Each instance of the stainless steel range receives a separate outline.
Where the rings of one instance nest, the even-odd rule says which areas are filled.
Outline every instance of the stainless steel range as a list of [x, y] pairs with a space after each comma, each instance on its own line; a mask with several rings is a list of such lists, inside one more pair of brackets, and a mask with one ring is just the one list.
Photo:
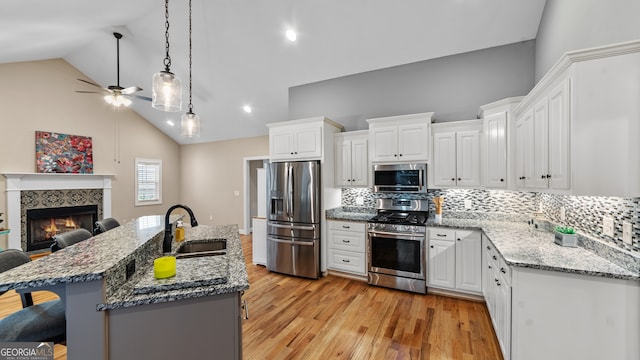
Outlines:
[[426, 252], [425, 248], [426, 236], [426, 222], [428, 218], [428, 200], [398, 199], [378, 199], [377, 215], [368, 221], [367, 227], [368, 241], [368, 283], [375, 285], [426, 294]]

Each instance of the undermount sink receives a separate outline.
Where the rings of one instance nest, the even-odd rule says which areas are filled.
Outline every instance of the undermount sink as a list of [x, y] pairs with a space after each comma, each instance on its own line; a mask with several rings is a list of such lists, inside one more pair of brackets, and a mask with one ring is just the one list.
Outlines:
[[215, 238], [211, 239], [193, 240], [185, 242], [178, 247], [175, 256], [177, 258], [184, 258], [208, 256], [226, 255], [226, 239]]

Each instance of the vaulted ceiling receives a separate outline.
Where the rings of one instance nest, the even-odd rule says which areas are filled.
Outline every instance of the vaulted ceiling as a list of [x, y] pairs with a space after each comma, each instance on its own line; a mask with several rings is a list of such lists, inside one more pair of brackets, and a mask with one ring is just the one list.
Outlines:
[[[288, 87], [526, 40], [535, 39], [546, 0], [406, 0], [398, 1], [376, 0], [193, 0], [193, 111], [202, 118], [202, 136], [196, 139], [182, 138], [178, 122], [188, 103], [188, 0], [169, 0], [171, 70], [182, 78], [184, 103], [183, 112], [166, 113], [153, 109], [149, 102], [137, 101], [130, 107], [180, 144], [222, 140], [267, 134], [266, 123], [288, 120]], [[60, 1], [22, 0], [0, 2], [0, 63], [63, 58], [101, 86], [114, 85], [116, 80], [115, 30], [125, 35], [120, 44], [120, 84], [125, 87], [136, 85], [144, 88], [140, 95], [151, 96], [151, 77], [163, 68], [164, 46], [164, 2], [160, 0], [66, 0]], [[101, 97], [88, 94], [77, 94], [78, 101], [102, 101]], [[297, 42], [291, 42], [284, 36], [289, 27], [299, 32]], [[78, 83], [78, 90], [92, 90], [90, 86]], [[250, 105], [253, 110], [250, 114], [243, 111], [243, 105]], [[168, 125], [166, 120], [172, 120], [175, 126]]]

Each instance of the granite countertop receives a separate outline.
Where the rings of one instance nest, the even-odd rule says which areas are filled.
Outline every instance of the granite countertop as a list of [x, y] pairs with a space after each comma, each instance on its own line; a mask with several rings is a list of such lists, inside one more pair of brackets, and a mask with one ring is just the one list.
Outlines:
[[[183, 259], [177, 259], [177, 268], [181, 273], [174, 278], [159, 280], [149, 279], [149, 273], [153, 271], [153, 260], [161, 255], [162, 243], [164, 232], [164, 216], [156, 215], [142, 217], [64, 249], [0, 274], [0, 291], [58, 286], [74, 282], [105, 281], [105, 302], [97, 305], [97, 310], [106, 310], [235, 292], [248, 289], [249, 285], [245, 262], [237, 225], [201, 226], [193, 228], [185, 228], [185, 241], [216, 238], [223, 238], [227, 240], [226, 255]], [[125, 265], [135, 259], [136, 263], [136, 271], [128, 281], [125, 277]], [[183, 217], [183, 215], [173, 215], [169, 218], [172, 223]], [[172, 248], [173, 253], [180, 244], [174, 241]], [[144, 290], [134, 292], [136, 285]]]
[[[148, 275], [154, 270], [152, 264], [143, 271], [139, 271], [115, 293], [106, 299], [106, 303], [98, 305], [97, 310], [111, 310], [126, 307], [180, 300], [242, 291], [249, 288], [249, 284], [245, 261], [237, 225], [225, 225], [211, 226], [201, 225], [194, 228], [185, 227], [185, 242], [202, 239], [224, 238], [227, 242], [226, 255], [176, 259], [176, 277], [157, 280]], [[172, 252], [176, 251], [180, 243], [173, 242]]]
[[[141, 249], [157, 236], [161, 237], [164, 230], [164, 216], [158, 215], [141, 217], [125, 224], [56, 252], [0, 274], [0, 291], [25, 288], [47, 286], [53, 286], [66, 283], [91, 281], [103, 279], [107, 273], [119, 264], [133, 253]], [[173, 215], [169, 218], [172, 223], [183, 217], [183, 215]]]
[[[535, 230], [524, 221], [500, 221], [501, 219], [514, 220], [509, 214], [483, 214], [470, 218], [460, 218], [457, 213], [445, 215], [441, 222], [436, 223], [433, 217], [428, 220], [427, 227], [447, 227], [482, 231], [493, 244], [508, 265], [513, 266], [580, 274], [594, 276], [630, 280], [640, 281], [640, 260], [637, 255], [629, 254], [619, 254], [625, 251], [614, 250], [606, 246], [598, 246], [599, 253], [581, 246], [573, 248], [565, 247], [555, 244], [553, 232], [542, 230]], [[359, 208], [341, 207], [334, 209], [327, 210], [326, 217], [333, 220], [366, 221], [376, 213], [373, 209], [369, 213]], [[586, 236], [580, 235], [582, 242], [588, 241], [597, 242], [597, 239], [590, 239]]]
[[339, 208], [327, 209], [325, 215], [327, 220], [356, 221], [361, 222], [365, 222], [376, 215], [376, 210], [372, 208], [356, 207], [337, 207]]

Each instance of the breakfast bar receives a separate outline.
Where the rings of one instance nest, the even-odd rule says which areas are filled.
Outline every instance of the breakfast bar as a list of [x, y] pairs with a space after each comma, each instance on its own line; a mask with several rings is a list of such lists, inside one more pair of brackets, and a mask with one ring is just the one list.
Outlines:
[[[249, 286], [243, 253], [236, 225], [202, 226], [185, 229], [185, 239], [183, 243], [173, 242], [170, 256], [174, 255], [184, 243], [210, 241], [225, 242], [224, 251], [208, 256], [194, 255], [176, 259], [176, 276], [165, 279], [155, 279], [153, 275], [153, 260], [162, 256], [162, 244], [164, 232], [164, 215], [141, 217], [121, 226], [19, 267], [0, 274], [0, 290], [32, 291], [47, 290], [57, 293], [65, 303], [67, 327], [67, 359], [129, 359], [152, 358], [156, 359], [195, 358], [214, 350], [224, 358], [241, 360], [241, 295]], [[170, 220], [173, 225], [183, 215], [172, 215]]]

